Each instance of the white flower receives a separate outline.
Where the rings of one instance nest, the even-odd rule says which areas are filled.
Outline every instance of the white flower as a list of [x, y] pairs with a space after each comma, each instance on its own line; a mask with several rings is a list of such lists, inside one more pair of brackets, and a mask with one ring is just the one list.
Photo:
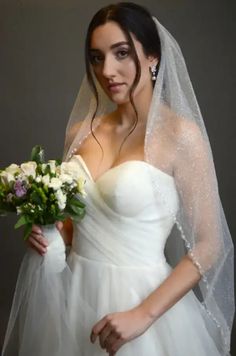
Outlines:
[[62, 162], [61, 167], [61, 174], [66, 174], [70, 175], [73, 179], [77, 180], [80, 177], [81, 173], [79, 169], [78, 168], [78, 164], [75, 162], [69, 161], [71, 162]]
[[50, 160], [49, 159], [48, 164], [50, 167], [51, 173], [54, 173], [52, 174], [56, 173], [56, 161], [54, 160]]
[[82, 177], [80, 177], [77, 181], [77, 187], [78, 191], [82, 194], [83, 197], [86, 197], [87, 194], [84, 189], [85, 179]]
[[55, 193], [56, 198], [57, 198], [59, 209], [62, 210], [65, 208], [66, 204], [66, 195], [64, 194], [63, 193], [61, 189], [58, 189]]
[[39, 183], [42, 181], [42, 175], [38, 175], [35, 180], [38, 184]]
[[44, 175], [41, 180], [44, 185], [49, 186], [50, 182], [50, 178], [49, 174], [45, 175]]
[[0, 177], [1, 181], [4, 185], [8, 185], [11, 181], [15, 181], [15, 178], [11, 173], [4, 171], [0, 173]]
[[56, 175], [59, 176], [60, 176], [61, 172], [61, 166], [59, 165], [57, 166], [56, 167]]
[[43, 173], [44, 173], [47, 165], [46, 163], [42, 163], [41, 168]]
[[63, 173], [64, 174], [61, 174], [58, 178], [63, 182], [61, 183], [65, 183], [72, 184], [73, 180], [73, 177], [72, 179], [71, 175]]
[[11, 203], [12, 201], [13, 196], [14, 198], [14, 194], [10, 193], [8, 193], [6, 198], [7, 202]]
[[51, 188], [53, 188], [55, 191], [61, 188], [62, 184], [62, 182], [59, 178], [53, 177], [51, 180], [51, 181], [48, 186]]
[[21, 207], [16, 206], [18, 207], [16, 207], [17, 215], [18, 215], [22, 213], [22, 211]]
[[42, 172], [45, 173], [46, 167], [49, 166], [50, 168], [51, 173], [55, 174], [56, 172], [56, 167], [57, 169], [56, 162], [55, 160], [50, 160], [46, 163], [42, 163]]
[[14, 164], [12, 164], [5, 169], [5, 171], [13, 175], [16, 173], [20, 173], [21, 171], [20, 167], [16, 164], [12, 163]]
[[22, 172], [16, 177], [17, 179], [18, 180], [19, 180], [25, 183], [25, 185], [28, 185], [29, 184], [29, 180], [27, 176]]
[[22, 171], [27, 177], [32, 176], [34, 179], [36, 176], [36, 170], [37, 166], [36, 162], [32, 161], [28, 161], [30, 162], [22, 163], [20, 166], [20, 167]]

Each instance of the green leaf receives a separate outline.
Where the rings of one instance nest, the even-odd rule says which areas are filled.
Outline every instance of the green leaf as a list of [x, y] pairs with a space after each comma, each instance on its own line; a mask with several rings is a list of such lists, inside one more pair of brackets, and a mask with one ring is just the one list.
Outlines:
[[44, 171], [44, 175], [50, 174], [51, 172], [50, 166], [51, 165], [47, 164], [45, 170]]
[[56, 214], [54, 218], [56, 219], [54, 220], [57, 220], [60, 221], [58, 220], [62, 221], [66, 219], [66, 215], [63, 213], [60, 213]]
[[84, 215], [80, 216], [79, 216], [75, 214], [70, 214], [70, 218], [75, 221], [78, 222], [84, 217]]
[[21, 216], [17, 222], [14, 227], [16, 229], [22, 226], [23, 225], [24, 225], [28, 223], [28, 220], [26, 216], [25, 215], [21, 215]]
[[36, 162], [37, 164], [45, 162], [44, 161], [44, 149], [39, 145], [35, 145], [37, 146], [34, 146], [31, 152], [31, 160]]
[[71, 209], [78, 215], [80, 216], [83, 215], [84, 211], [84, 209], [80, 207], [72, 205], [71, 204]]
[[25, 227], [24, 232], [23, 239], [26, 240], [27, 240], [32, 230], [32, 225], [34, 224], [30, 223], [27, 223]]
[[85, 204], [78, 199], [74, 197], [72, 197], [69, 202], [69, 204], [77, 206], [83, 208], [85, 207]]
[[35, 203], [39, 205], [42, 204], [42, 199], [40, 195], [35, 191], [33, 191], [30, 196], [30, 199], [32, 203]]

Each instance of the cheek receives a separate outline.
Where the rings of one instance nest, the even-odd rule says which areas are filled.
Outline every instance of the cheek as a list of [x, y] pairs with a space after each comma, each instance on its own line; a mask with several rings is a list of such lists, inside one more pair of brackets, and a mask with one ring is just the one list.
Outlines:
[[134, 62], [130, 60], [129, 60], [122, 62], [122, 65], [120, 65], [119, 72], [124, 78], [124, 79], [128, 80], [129, 83], [132, 83], [135, 77], [136, 69]]
[[149, 65], [146, 61], [143, 63], [141, 63], [142, 73], [142, 78], [143, 78], [147, 80], [151, 78], [150, 70]]
[[96, 78], [96, 79], [100, 80], [99, 79], [101, 75], [99, 69], [92, 69], [92, 71], [94, 75]]

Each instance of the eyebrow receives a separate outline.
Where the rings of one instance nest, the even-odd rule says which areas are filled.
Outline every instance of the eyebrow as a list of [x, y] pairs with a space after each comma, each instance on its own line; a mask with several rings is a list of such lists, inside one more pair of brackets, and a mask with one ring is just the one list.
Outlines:
[[[130, 44], [126, 41], [120, 41], [122, 42], [118, 42], [110, 46], [111, 50], [112, 49], [116, 48], [122, 45], [128, 45]], [[88, 50], [92, 52], [93, 51], [98, 51], [100, 50], [95, 48], [91, 48]]]

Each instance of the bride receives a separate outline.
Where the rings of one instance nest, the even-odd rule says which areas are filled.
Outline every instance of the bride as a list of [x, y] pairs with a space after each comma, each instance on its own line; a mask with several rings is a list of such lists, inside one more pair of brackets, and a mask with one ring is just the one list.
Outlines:
[[218, 193], [217, 182], [209, 142], [200, 110], [197, 103], [180, 48], [172, 36], [145, 8], [133, 3], [122, 2], [104, 7], [95, 14], [89, 25], [85, 44], [86, 74], [68, 122], [63, 160], [74, 162], [86, 182], [86, 215], [79, 223], [69, 219], [62, 223], [57, 222], [57, 227], [66, 245], [70, 246], [63, 269], [52, 277], [47, 265], [43, 275], [38, 273], [39, 264], [33, 273], [32, 264], [37, 255], [43, 262], [49, 252], [50, 245], [42, 227], [34, 225], [29, 240], [31, 257], [25, 259], [19, 276], [2, 355], [43, 356], [103, 355], [138, 356], [215, 356], [230, 355], [230, 336], [234, 311], [233, 280], [233, 247]]

